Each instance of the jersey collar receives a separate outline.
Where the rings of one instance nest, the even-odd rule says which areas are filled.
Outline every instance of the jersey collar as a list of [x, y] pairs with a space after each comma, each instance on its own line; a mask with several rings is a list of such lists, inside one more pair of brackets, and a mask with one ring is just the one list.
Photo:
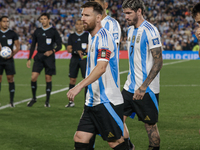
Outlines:
[[43, 27], [41, 28], [45, 31], [53, 27], [51, 25], [49, 28], [45, 29]]
[[8, 29], [5, 31], [0, 30], [2, 33], [5, 33], [10, 30]]
[[78, 36], [80, 36], [84, 34], [84, 30], [81, 34], [77, 34], [79, 33], [75, 32]]

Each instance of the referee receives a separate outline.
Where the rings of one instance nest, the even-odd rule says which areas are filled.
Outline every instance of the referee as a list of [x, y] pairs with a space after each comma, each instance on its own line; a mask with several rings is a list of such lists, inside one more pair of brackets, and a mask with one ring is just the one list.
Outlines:
[[[8, 83], [9, 83], [10, 101], [10, 107], [14, 107], [13, 101], [14, 101], [15, 86], [14, 79], [15, 69], [13, 56], [19, 51], [20, 47], [19, 41], [18, 39], [18, 35], [13, 31], [9, 29], [9, 20], [8, 16], [2, 16], [0, 19], [0, 28], [1, 26], [0, 35], [0, 43], [2, 47], [6, 46], [10, 48], [12, 51], [12, 55], [8, 58], [5, 59], [0, 56], [0, 92], [1, 90], [2, 75], [4, 70], [5, 70], [7, 78]], [[13, 50], [13, 46], [15, 45], [15, 50]]]
[[61, 48], [61, 38], [57, 30], [50, 25], [50, 15], [47, 13], [42, 13], [39, 19], [42, 25], [42, 28], [37, 28], [34, 33], [29, 57], [27, 63], [27, 67], [30, 68], [32, 55], [35, 49], [36, 44], [37, 42], [37, 53], [35, 57], [34, 58], [34, 62], [32, 70], [31, 83], [32, 93], [33, 97], [31, 101], [27, 103], [27, 107], [31, 107], [36, 101], [37, 79], [39, 75], [43, 68], [45, 68], [46, 89], [46, 101], [44, 106], [46, 107], [50, 107], [49, 100], [52, 87], [52, 75], [56, 75], [55, 60], [55, 52], [59, 51]]
[[[77, 20], [75, 26], [75, 33], [69, 35], [67, 50], [70, 53], [72, 53], [72, 57], [70, 61], [69, 71], [69, 75], [70, 79], [69, 89], [71, 89], [74, 87], [76, 83], [76, 79], [78, 74], [79, 68], [81, 69], [82, 77], [85, 78], [86, 66], [87, 59], [84, 58], [84, 55], [87, 55], [88, 39], [88, 37], [89, 33], [84, 31], [83, 27], [83, 23], [81, 20]], [[68, 105], [64, 106], [67, 107], [72, 107], [76, 104], [73, 103], [75, 102], [69, 101]], [[86, 87], [85, 90], [85, 94], [87, 90], [87, 88]]]

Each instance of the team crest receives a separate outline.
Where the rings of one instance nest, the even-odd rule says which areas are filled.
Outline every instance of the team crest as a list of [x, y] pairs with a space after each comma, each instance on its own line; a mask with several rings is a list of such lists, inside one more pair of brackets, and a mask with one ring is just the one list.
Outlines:
[[12, 45], [13, 41], [12, 43], [12, 39], [8, 39], [7, 41], [8, 45]]
[[52, 40], [51, 38], [46, 38], [46, 44], [49, 45], [51, 44]]
[[132, 42], [133, 44], [135, 40], [135, 36], [133, 36], [132, 38]]
[[84, 51], [87, 47], [87, 44], [86, 43], [82, 43], [81, 46]]
[[138, 35], [136, 41], [136, 43], [139, 43], [140, 39], [140, 35]]

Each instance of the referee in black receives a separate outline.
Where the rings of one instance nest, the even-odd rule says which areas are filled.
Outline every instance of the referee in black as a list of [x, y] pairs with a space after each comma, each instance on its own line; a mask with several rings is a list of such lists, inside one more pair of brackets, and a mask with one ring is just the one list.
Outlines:
[[[70, 61], [69, 70], [69, 74], [70, 80], [69, 89], [70, 89], [74, 87], [76, 83], [76, 79], [78, 74], [79, 68], [81, 69], [81, 73], [83, 78], [85, 78], [86, 68], [87, 59], [83, 57], [87, 55], [88, 39], [88, 37], [89, 33], [84, 31], [83, 27], [83, 23], [81, 20], [77, 20], [75, 26], [75, 33], [69, 35], [67, 50], [70, 53], [72, 53], [72, 57]], [[72, 107], [76, 104], [73, 103], [75, 102], [69, 101], [68, 105], [64, 106], [67, 107]], [[87, 88], [85, 88], [85, 93], [86, 95]]]
[[[8, 16], [2, 16], [0, 19], [0, 29], [1, 27], [0, 34], [0, 43], [2, 47], [6, 46], [10, 48], [12, 51], [12, 55], [8, 58], [2, 58], [0, 55], [0, 92], [1, 90], [2, 75], [4, 70], [5, 70], [7, 78], [8, 83], [9, 83], [10, 101], [10, 107], [14, 107], [13, 101], [14, 101], [15, 86], [14, 79], [15, 69], [13, 56], [19, 51], [20, 47], [19, 41], [18, 39], [18, 35], [13, 31], [9, 29], [9, 20]], [[15, 50], [13, 50], [13, 46], [15, 45]]]
[[33, 97], [31, 101], [27, 103], [27, 107], [31, 107], [36, 101], [37, 79], [39, 75], [43, 68], [45, 68], [46, 89], [46, 101], [44, 106], [46, 107], [50, 107], [49, 100], [52, 87], [52, 75], [56, 75], [55, 58], [55, 52], [59, 51], [61, 48], [61, 38], [57, 30], [50, 25], [50, 15], [47, 13], [42, 13], [39, 19], [42, 25], [42, 28], [37, 28], [33, 34], [33, 38], [29, 57], [27, 63], [27, 67], [30, 68], [32, 55], [35, 49], [36, 44], [37, 42], [37, 53], [35, 57], [34, 58], [34, 62], [32, 70], [31, 83], [32, 93]]

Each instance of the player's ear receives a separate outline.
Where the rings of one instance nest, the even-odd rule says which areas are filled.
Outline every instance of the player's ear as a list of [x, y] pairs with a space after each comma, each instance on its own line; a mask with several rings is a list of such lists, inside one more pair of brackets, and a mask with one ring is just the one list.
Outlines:
[[98, 23], [101, 22], [102, 19], [102, 15], [100, 14], [99, 13], [96, 17]]
[[140, 16], [142, 15], [142, 9], [140, 7], [137, 11], [137, 15]]

